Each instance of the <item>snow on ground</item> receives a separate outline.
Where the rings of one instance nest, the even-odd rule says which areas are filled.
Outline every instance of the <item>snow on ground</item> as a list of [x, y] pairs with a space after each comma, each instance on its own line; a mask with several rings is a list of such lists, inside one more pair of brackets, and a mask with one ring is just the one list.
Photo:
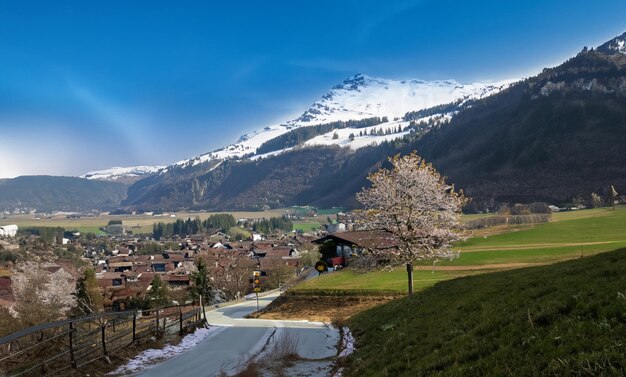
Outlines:
[[[353, 353], [355, 349], [354, 343], [355, 341], [353, 335], [348, 327], [342, 327], [342, 336], [341, 340], [340, 351], [338, 357], [343, 358], [341, 357], [346, 357]], [[343, 377], [343, 368], [339, 368], [331, 377]]]
[[149, 349], [144, 351], [131, 360], [126, 364], [119, 367], [114, 371], [108, 374], [113, 375], [122, 375], [132, 373], [137, 373], [154, 365], [184, 352], [195, 346], [208, 336], [225, 328], [214, 326], [209, 328], [198, 328], [195, 332], [184, 337], [179, 344], [175, 345], [168, 344], [161, 349]]
[[[397, 121], [384, 123], [374, 126], [362, 128], [350, 128], [338, 129], [322, 135], [317, 136], [305, 142], [306, 146], [338, 145], [342, 147], [349, 147], [354, 150], [367, 146], [380, 144], [384, 141], [389, 141], [400, 138], [409, 133], [408, 131], [397, 132], [398, 127], [403, 130], [410, 122]], [[383, 133], [388, 131], [393, 133], [380, 135], [371, 135], [372, 131], [376, 132], [381, 129]], [[353, 140], [350, 140], [350, 134], [354, 135]], [[362, 133], [362, 136], [358, 136]]]
[[[392, 121], [383, 123], [373, 126], [358, 128], [350, 128], [336, 129], [325, 134], [317, 136], [303, 143], [304, 146], [324, 146], [337, 145], [341, 147], [348, 147], [355, 150], [365, 147], [378, 145], [383, 142], [390, 141], [401, 138], [410, 133], [406, 128], [412, 122], [402, 121]], [[437, 114], [417, 119], [416, 123], [433, 121], [437, 123], [448, 121], [453, 117], [452, 113]], [[251, 160], [256, 160], [277, 155], [295, 149], [293, 147], [288, 148], [250, 157]], [[349, 135], [353, 135], [352, 140]]]
[[250, 157], [250, 160], [254, 161], [265, 158], [275, 156], [293, 149], [293, 147], [288, 147], [290, 148], [287, 148], [262, 154], [258, 154], [254, 156]]
[[340, 352], [338, 357], [344, 357], [348, 356], [354, 352], [355, 348], [354, 344], [355, 340], [349, 328], [347, 327], [342, 327], [342, 343]]
[[243, 156], [256, 153], [256, 150], [265, 142], [281, 135], [289, 131], [292, 128], [282, 125], [273, 125], [260, 130], [251, 132], [240, 137], [240, 139], [236, 143], [214, 151], [209, 153], [204, 154], [195, 158], [177, 162], [175, 165], [183, 166], [187, 165], [194, 166], [207, 161], [217, 159], [223, 159]]
[[[340, 331], [336, 328], [320, 323], [321, 327], [316, 329], [310, 329], [308, 333], [297, 332], [290, 328], [278, 327], [265, 348], [252, 361], [258, 363], [264, 371], [263, 375], [268, 377], [276, 375], [270, 371], [278, 369], [282, 375], [304, 377], [326, 377], [332, 371], [337, 353], [337, 345], [340, 340]], [[285, 362], [282, 358], [286, 344], [293, 344], [297, 357], [290, 362]]]

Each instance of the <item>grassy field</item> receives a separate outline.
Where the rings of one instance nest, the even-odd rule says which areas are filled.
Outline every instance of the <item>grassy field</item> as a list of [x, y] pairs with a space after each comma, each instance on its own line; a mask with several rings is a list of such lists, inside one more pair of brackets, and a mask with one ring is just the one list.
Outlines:
[[550, 223], [519, 227], [511, 227], [505, 232], [489, 236], [477, 231], [477, 236], [459, 244], [460, 257], [452, 261], [442, 261], [440, 265], [447, 266], [523, 263], [542, 263], [577, 257], [612, 250], [626, 246], [626, 207], [622, 206], [614, 210], [607, 208], [556, 213]]
[[318, 216], [326, 216], [335, 215], [338, 213], [343, 212], [346, 210], [344, 208], [340, 207], [332, 207], [334, 208], [322, 209], [318, 209], [317, 212]]
[[303, 232], [310, 232], [314, 230], [318, 230], [322, 228], [322, 226], [320, 222], [312, 219], [308, 220], [302, 221], [295, 221], [293, 222], [293, 226], [294, 230], [299, 230]]
[[[379, 271], [367, 273], [360, 273], [350, 270], [329, 273], [318, 279], [311, 279], [297, 285], [292, 290], [300, 292], [310, 290], [351, 290], [372, 291], [381, 290], [401, 293], [407, 291], [407, 274], [405, 270], [398, 269], [393, 271]], [[440, 281], [462, 276], [473, 273], [464, 271], [434, 271], [414, 271], [414, 289], [422, 289], [431, 286]]]
[[[431, 274], [432, 262], [417, 263], [414, 279], [414, 285], [417, 290], [433, 285], [439, 281], [470, 274], [550, 263], [599, 253], [626, 247], [626, 206], [621, 206], [614, 210], [606, 208], [556, 213], [550, 223], [531, 225], [499, 227], [495, 235], [486, 235], [491, 229], [477, 232], [477, 236], [457, 245], [461, 252], [459, 257], [451, 261], [443, 260], [438, 262], [435, 275]], [[406, 273], [402, 267], [393, 272], [376, 272], [363, 275], [348, 271], [337, 272], [325, 275], [318, 279], [312, 279], [294, 289], [357, 289], [369, 290], [376, 289], [385, 290], [406, 291]]]
[[444, 281], [413, 296], [392, 301], [356, 315], [348, 323], [357, 340], [356, 351], [346, 361], [345, 376], [504, 376], [513, 375], [536, 376], [622, 376], [626, 363], [626, 250], [622, 249], [585, 258], [544, 266], [486, 274]]
[[228, 232], [229, 235], [234, 239], [237, 235], [241, 235], [242, 239], [246, 239], [251, 238], [252, 233], [247, 230], [240, 227], [231, 227]]
[[[24, 215], [12, 215], [0, 220], [0, 225], [15, 224], [21, 227], [37, 226], [56, 227], [62, 227], [68, 230], [78, 230], [82, 232], [99, 232], [99, 228], [107, 225], [110, 220], [121, 220], [126, 228], [136, 234], [145, 233], [152, 233], [152, 227], [155, 222], [174, 222], [178, 219], [194, 218], [198, 216], [203, 220], [216, 213], [213, 212], [175, 212], [166, 216], [128, 215], [105, 215], [90, 217], [82, 217], [78, 219], [69, 219], [64, 215], [60, 215], [37, 219], [32, 214]], [[230, 212], [236, 218], [265, 218], [281, 216], [286, 212], [283, 210], [271, 210], [260, 212]], [[171, 218], [171, 214], [176, 216]]]

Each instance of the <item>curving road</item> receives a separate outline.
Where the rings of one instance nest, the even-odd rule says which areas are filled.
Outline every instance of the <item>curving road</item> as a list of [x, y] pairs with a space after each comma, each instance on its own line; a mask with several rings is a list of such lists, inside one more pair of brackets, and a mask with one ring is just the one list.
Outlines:
[[[207, 313], [207, 322], [215, 329], [204, 339], [190, 350], [142, 372], [139, 376], [152, 377], [180, 377], [217, 376], [222, 373], [233, 374], [245, 366], [248, 361], [262, 352], [265, 356], [273, 348], [267, 346], [271, 339], [277, 339], [281, 333], [288, 332], [290, 336], [295, 336], [298, 342], [297, 349], [300, 356], [305, 359], [325, 359], [335, 356], [337, 352], [336, 346], [339, 339], [338, 331], [320, 322], [246, 319], [242, 317], [256, 310], [256, 299], [251, 299], [242, 303], [213, 310]], [[260, 306], [265, 307], [280, 294], [276, 292], [259, 299]]]

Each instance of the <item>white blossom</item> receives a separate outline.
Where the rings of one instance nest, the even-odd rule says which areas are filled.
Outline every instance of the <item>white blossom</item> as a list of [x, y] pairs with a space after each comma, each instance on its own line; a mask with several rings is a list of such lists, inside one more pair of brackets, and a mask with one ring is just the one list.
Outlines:
[[14, 316], [19, 317], [28, 324], [33, 324], [56, 320], [75, 305], [75, 299], [72, 294], [75, 288], [75, 282], [72, 276], [62, 268], [51, 273], [44, 265], [30, 262], [21, 265], [12, 277], [12, 285], [16, 303], [11, 308], [11, 312]]
[[392, 234], [396, 240], [396, 248], [381, 250], [371, 250], [375, 254], [384, 254], [384, 257], [396, 262], [411, 264], [416, 260], [433, 259], [449, 259], [459, 254], [452, 249], [452, 243], [464, 239], [464, 233], [458, 221], [458, 216], [466, 200], [462, 193], [455, 192], [453, 185], [448, 185], [432, 165], [428, 164], [414, 152], [403, 157], [397, 155], [389, 159], [393, 166], [392, 170], [382, 169], [369, 175], [370, 188], [365, 188], [357, 194], [357, 198], [366, 208], [356, 212], [362, 229], [383, 230]]

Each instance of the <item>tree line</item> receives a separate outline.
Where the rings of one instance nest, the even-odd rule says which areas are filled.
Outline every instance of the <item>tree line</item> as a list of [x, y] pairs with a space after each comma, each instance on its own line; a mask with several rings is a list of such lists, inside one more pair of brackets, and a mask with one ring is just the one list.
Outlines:
[[269, 219], [263, 219], [253, 224], [253, 230], [256, 232], [264, 233], [266, 234], [271, 233], [276, 230], [281, 230], [285, 232], [291, 232], [293, 229], [293, 222], [285, 216], [280, 217], [273, 217]]
[[338, 121], [319, 125], [296, 128], [284, 134], [265, 142], [257, 149], [257, 153], [261, 154], [279, 150], [295, 146], [300, 144], [317, 136], [325, 134], [335, 129], [350, 128], [365, 128], [388, 122], [388, 117], [374, 117], [360, 120]]
[[189, 218], [185, 220], [178, 219], [173, 223], [165, 223], [161, 222], [153, 224], [153, 238], [158, 240], [162, 237], [168, 237], [176, 235], [191, 235], [213, 230], [219, 230], [223, 232], [227, 232], [232, 227], [236, 225], [236, 219], [230, 214], [215, 214], [203, 221], [198, 216], [194, 219]]

